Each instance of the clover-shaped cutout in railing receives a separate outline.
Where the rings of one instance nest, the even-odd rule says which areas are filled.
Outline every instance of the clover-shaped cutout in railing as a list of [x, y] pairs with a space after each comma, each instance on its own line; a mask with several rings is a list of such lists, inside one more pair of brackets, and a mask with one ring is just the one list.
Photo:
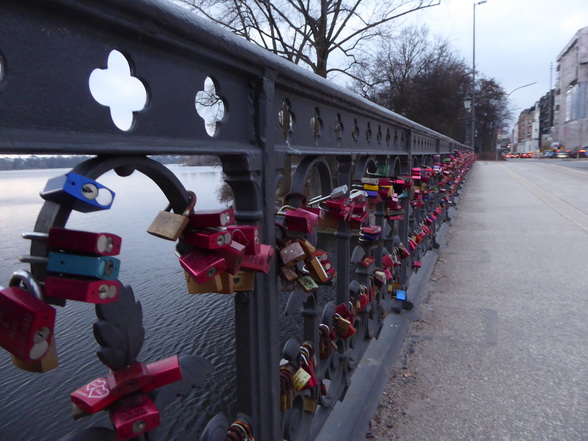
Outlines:
[[282, 103], [282, 107], [278, 114], [278, 122], [285, 140], [288, 144], [294, 127], [295, 116], [291, 109], [291, 105], [289, 99], [284, 99]]
[[334, 127], [334, 132], [336, 137], [338, 141], [340, 141], [342, 137], [344, 129], [344, 126], [342, 120], [341, 114], [338, 113]]
[[224, 120], [226, 112], [226, 107], [225, 100], [217, 94], [217, 86], [212, 78], [206, 77], [204, 84], [204, 89], [197, 93], [195, 99], [195, 107], [198, 114], [204, 121], [207, 134], [212, 137], [216, 135], [221, 122]]
[[315, 144], [318, 144], [323, 128], [323, 123], [320, 117], [320, 110], [315, 107], [314, 114], [311, 118], [310, 122], [310, 126], [313, 136]]
[[110, 108], [111, 117], [114, 123], [120, 130], [127, 131], [132, 127], [134, 118], [134, 112], [139, 111], [144, 109], [147, 102], [147, 92], [143, 83], [137, 78], [132, 76], [130, 66], [127, 59], [123, 54], [116, 50], [112, 50], [109, 55], [107, 65], [107, 69], [94, 69], [89, 78], [89, 83], [90, 91], [94, 99], [100, 104]]

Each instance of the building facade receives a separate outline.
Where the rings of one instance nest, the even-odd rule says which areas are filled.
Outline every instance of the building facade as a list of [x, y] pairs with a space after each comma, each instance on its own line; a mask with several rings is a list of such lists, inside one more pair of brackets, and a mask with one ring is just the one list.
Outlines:
[[570, 149], [588, 146], [588, 26], [579, 30], [561, 52], [557, 59], [557, 71], [558, 75], [555, 92], [555, 102], [553, 140]]

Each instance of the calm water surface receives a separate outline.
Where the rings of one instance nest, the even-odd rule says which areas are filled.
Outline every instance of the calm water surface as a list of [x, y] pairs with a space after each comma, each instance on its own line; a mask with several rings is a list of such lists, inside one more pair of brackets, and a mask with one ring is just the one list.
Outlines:
[[[204, 386], [160, 411], [163, 418], [159, 438], [167, 441], [197, 439], [207, 421], [221, 411], [231, 418], [235, 413], [233, 295], [187, 295], [182, 270], [174, 254], [174, 243], [153, 237], [144, 232], [158, 212], [166, 207], [166, 199], [157, 186], [139, 172], [123, 179], [111, 171], [97, 180], [117, 193], [111, 210], [92, 213], [72, 213], [67, 228], [118, 234], [123, 238], [119, 280], [133, 288], [136, 298], [142, 303], [146, 338], [139, 359], [148, 363], [176, 354], [198, 354], [209, 360], [215, 370]], [[60, 365], [56, 370], [43, 374], [28, 373], [14, 367], [7, 352], [0, 348], [0, 441], [36, 440], [56, 440], [72, 431], [92, 425], [111, 425], [105, 412], [77, 421], [72, 420], [69, 393], [107, 372], [94, 353], [99, 348], [92, 334], [92, 325], [96, 318], [93, 305], [71, 301], [57, 311], [56, 336]], [[49, 178], [65, 173], [70, 169], [53, 169], [0, 172], [0, 285], [6, 286], [12, 272], [18, 269], [28, 269], [28, 265], [18, 262], [18, 256], [28, 254], [29, 242], [21, 238], [21, 232], [31, 231], [43, 202], [39, 194]], [[222, 182], [221, 168], [205, 167], [184, 167], [173, 165], [169, 167], [188, 189], [195, 191], [198, 198], [197, 209], [224, 208], [217, 194]]]

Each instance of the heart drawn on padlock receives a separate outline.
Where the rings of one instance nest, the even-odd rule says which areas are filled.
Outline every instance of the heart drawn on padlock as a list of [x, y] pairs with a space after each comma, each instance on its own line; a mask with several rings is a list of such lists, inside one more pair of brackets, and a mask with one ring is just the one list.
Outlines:
[[98, 378], [86, 386], [86, 390], [88, 391], [87, 396], [91, 398], [100, 398], [109, 395], [110, 391], [106, 386], [106, 380]]

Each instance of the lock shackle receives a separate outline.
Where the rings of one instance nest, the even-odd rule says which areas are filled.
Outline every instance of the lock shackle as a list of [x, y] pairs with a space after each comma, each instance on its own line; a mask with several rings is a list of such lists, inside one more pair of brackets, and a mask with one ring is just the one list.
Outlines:
[[197, 201], [197, 197], [195, 193], [192, 191], [188, 190], [187, 192], [190, 197], [190, 200], [182, 214], [185, 216], [187, 216], [192, 213], [195, 207]]
[[39, 300], [43, 301], [43, 296], [41, 288], [37, 281], [33, 277], [33, 276], [29, 271], [23, 270], [16, 270], [12, 275], [9, 282], [9, 287], [18, 287], [22, 284], [24, 284], [26, 291], [32, 295]]
[[283, 200], [283, 205], [291, 205], [290, 201], [290, 197], [297, 197], [301, 199], [301, 205], [299, 206], [306, 207], [307, 205], [307, 196], [302, 193], [296, 192], [289, 192], [284, 195]]
[[289, 210], [297, 210], [297, 207], [296, 207], [289, 205], [282, 205], [284, 206], [280, 207], [276, 213], [276, 215], [285, 215], [286, 211]]

